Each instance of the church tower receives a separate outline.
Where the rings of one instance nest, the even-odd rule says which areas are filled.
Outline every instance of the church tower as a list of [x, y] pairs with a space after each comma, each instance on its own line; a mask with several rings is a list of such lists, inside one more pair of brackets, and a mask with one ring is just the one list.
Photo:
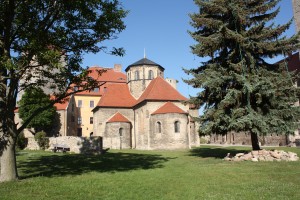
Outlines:
[[296, 32], [299, 32], [300, 30], [300, 1], [298, 0], [292, 0], [293, 4], [294, 18], [296, 26]]
[[127, 83], [129, 87], [131, 94], [137, 99], [139, 98], [151, 81], [153, 79], [159, 76], [163, 78], [164, 78], [164, 68], [158, 64], [144, 57], [144, 58], [128, 66], [125, 70], [125, 71], [127, 75]]

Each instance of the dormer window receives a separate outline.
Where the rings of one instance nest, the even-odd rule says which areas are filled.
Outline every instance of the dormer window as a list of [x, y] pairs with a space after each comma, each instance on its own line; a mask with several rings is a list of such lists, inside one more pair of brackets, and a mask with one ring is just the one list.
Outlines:
[[94, 87], [93, 92], [99, 92], [99, 88], [95, 88]]

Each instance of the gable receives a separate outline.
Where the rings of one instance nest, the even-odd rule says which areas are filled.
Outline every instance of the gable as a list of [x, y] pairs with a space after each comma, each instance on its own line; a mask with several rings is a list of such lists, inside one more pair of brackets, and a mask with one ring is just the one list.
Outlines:
[[183, 114], [189, 114], [177, 106], [173, 103], [172, 102], [168, 102], [166, 103], [158, 109], [151, 114], [151, 115], [160, 114], [174, 113]]
[[122, 113], [117, 112], [116, 114], [107, 121], [107, 123], [122, 122], [130, 123], [130, 122], [126, 117], [121, 114]]

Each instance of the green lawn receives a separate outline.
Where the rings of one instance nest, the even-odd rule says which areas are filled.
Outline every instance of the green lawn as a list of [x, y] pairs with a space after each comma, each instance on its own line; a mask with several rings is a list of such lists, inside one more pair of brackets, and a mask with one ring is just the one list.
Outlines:
[[[41, 199], [61, 200], [70, 199], [88, 200], [93, 199], [114, 199], [118, 200], [131, 199], [147, 199], [151, 200], [162, 199], [179, 199], [183, 200], [204, 199], [300, 199], [300, 162], [262, 162], [256, 163], [248, 161], [240, 162], [229, 162], [221, 160], [228, 152], [234, 153], [251, 150], [246, 147], [221, 147], [203, 146], [194, 150], [169, 151], [148, 151], [126, 150], [122, 151], [110, 150], [107, 154], [97, 156], [69, 154], [35, 151], [22, 151], [18, 153], [18, 159], [19, 173], [22, 180], [15, 182], [0, 184], [0, 199], [18, 199], [22, 200]], [[300, 156], [300, 149], [294, 148], [279, 148], [288, 151], [296, 152]]]

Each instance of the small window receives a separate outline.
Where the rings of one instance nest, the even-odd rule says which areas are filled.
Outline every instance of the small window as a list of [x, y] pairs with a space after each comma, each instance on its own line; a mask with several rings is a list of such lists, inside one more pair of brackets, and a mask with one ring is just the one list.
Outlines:
[[94, 87], [93, 92], [99, 92], [99, 88], [97, 88], [99, 87], [95, 88]]
[[90, 117], [90, 124], [93, 124], [93, 117]]
[[78, 86], [74, 86], [74, 91], [78, 91], [79, 87], [78, 89]]
[[72, 112], [74, 112], [74, 103], [72, 103], [72, 107], [71, 108]]
[[120, 138], [121, 137], [123, 136], [123, 128], [120, 128], [119, 131]]
[[81, 125], [82, 123], [82, 118], [80, 117], [78, 117], [78, 125]]
[[73, 114], [71, 117], [71, 122], [75, 122], [75, 118]]
[[92, 99], [90, 102], [90, 108], [94, 108], [94, 101]]
[[127, 80], [129, 83], [130, 79], [130, 73], [127, 73]]
[[139, 71], [135, 71], [135, 80], [139, 80], [140, 79], [139, 75]]
[[162, 129], [161, 125], [161, 122], [156, 122], [156, 131], [157, 133], [161, 133], [161, 127]]
[[80, 107], [81, 109], [82, 105], [82, 100], [78, 100], [78, 107]]
[[152, 70], [149, 70], [148, 73], [148, 79], [152, 80], [154, 78], [154, 74]]
[[104, 87], [103, 91], [105, 92], [103, 93], [107, 92], [107, 87]]
[[175, 121], [174, 125], [174, 129], [175, 133], [179, 133], [180, 131], [180, 122], [179, 121]]

